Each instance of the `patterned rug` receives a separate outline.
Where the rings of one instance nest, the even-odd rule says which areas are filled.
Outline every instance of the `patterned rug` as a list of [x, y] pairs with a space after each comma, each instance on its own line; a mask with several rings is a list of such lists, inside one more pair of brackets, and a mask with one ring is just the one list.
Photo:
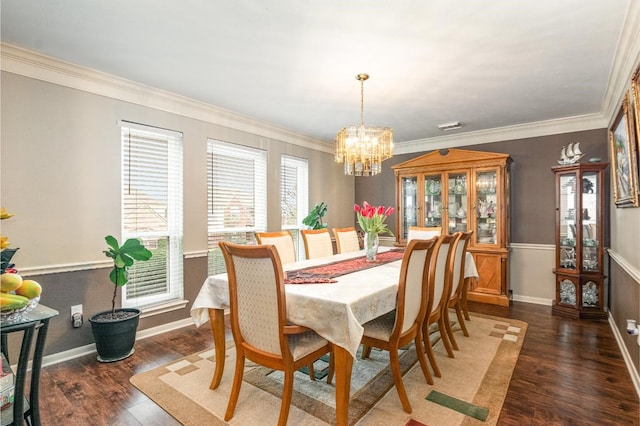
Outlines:
[[[349, 423], [361, 425], [496, 425], [528, 324], [516, 320], [476, 315], [472, 315], [472, 320], [466, 323], [471, 337], [464, 337], [461, 332], [455, 332], [460, 351], [455, 351], [455, 358], [448, 358], [440, 341], [433, 347], [443, 376], [435, 379], [434, 386], [427, 385], [416, 359], [415, 350], [412, 345], [405, 348], [401, 357], [404, 383], [413, 409], [412, 415], [403, 411], [388, 369], [388, 354], [384, 351], [373, 351], [371, 360], [356, 359], [353, 366]], [[219, 389], [210, 390], [209, 386], [215, 363], [214, 350], [191, 355], [132, 377], [130, 382], [184, 425], [226, 424], [223, 419], [232, 383], [235, 351], [231, 347], [227, 352], [225, 371]], [[239, 425], [276, 424], [280, 408], [281, 374], [248, 362], [245, 370], [244, 381], [234, 416], [229, 423]], [[288, 424], [297, 425], [318, 425], [335, 424], [335, 388], [324, 381], [311, 382], [307, 374], [296, 372], [294, 394]], [[320, 372], [327, 364], [319, 360], [313, 369]]]

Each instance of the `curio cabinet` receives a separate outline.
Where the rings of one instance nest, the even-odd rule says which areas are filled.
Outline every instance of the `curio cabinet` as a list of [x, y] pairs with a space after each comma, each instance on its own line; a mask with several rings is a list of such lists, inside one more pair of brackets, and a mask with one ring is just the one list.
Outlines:
[[556, 229], [555, 300], [553, 306], [554, 313], [575, 318], [592, 318], [599, 319], [606, 318], [604, 307], [604, 254], [605, 205], [604, 180], [607, 163], [579, 163], [554, 167], [556, 191]]

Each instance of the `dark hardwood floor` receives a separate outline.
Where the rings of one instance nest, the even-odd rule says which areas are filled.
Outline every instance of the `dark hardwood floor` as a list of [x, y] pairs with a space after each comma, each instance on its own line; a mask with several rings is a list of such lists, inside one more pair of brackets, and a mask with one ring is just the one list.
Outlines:
[[[551, 307], [514, 302], [510, 309], [470, 302], [471, 311], [522, 320], [530, 324], [500, 417], [498, 425], [640, 425], [639, 401], [614, 337], [606, 321], [580, 321], [551, 316]], [[213, 340], [209, 328], [204, 326], [198, 329], [192, 327], [137, 341], [135, 354], [126, 360], [109, 364], [98, 363], [93, 355], [43, 368], [41, 383], [42, 420], [44, 425], [175, 425], [179, 424], [129, 383], [129, 378], [133, 375], [195, 352], [210, 348]]]

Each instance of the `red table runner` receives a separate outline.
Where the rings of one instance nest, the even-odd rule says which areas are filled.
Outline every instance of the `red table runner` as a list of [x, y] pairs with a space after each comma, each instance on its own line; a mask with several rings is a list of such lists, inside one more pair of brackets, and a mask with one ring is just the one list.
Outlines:
[[399, 249], [392, 249], [392, 250], [377, 254], [375, 262], [368, 262], [364, 256], [351, 259], [338, 261], [323, 265], [304, 268], [297, 270], [286, 272], [287, 277], [284, 284], [332, 283], [336, 282], [335, 277], [370, 268], [402, 259], [405, 250]]

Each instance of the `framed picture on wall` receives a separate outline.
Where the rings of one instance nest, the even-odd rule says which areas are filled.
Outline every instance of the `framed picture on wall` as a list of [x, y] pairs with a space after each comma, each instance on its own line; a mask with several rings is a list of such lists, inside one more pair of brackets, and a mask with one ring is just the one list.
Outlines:
[[629, 98], [629, 92], [627, 92], [617, 115], [609, 132], [612, 168], [614, 201], [617, 207], [638, 207], [638, 167], [636, 159], [636, 144], [633, 118]]
[[633, 100], [632, 106], [631, 104], [635, 131], [636, 141], [638, 144], [638, 149], [637, 153], [640, 153], [640, 82], [639, 84], [640, 76], [640, 65], [632, 75], [631, 83], [631, 87]]

